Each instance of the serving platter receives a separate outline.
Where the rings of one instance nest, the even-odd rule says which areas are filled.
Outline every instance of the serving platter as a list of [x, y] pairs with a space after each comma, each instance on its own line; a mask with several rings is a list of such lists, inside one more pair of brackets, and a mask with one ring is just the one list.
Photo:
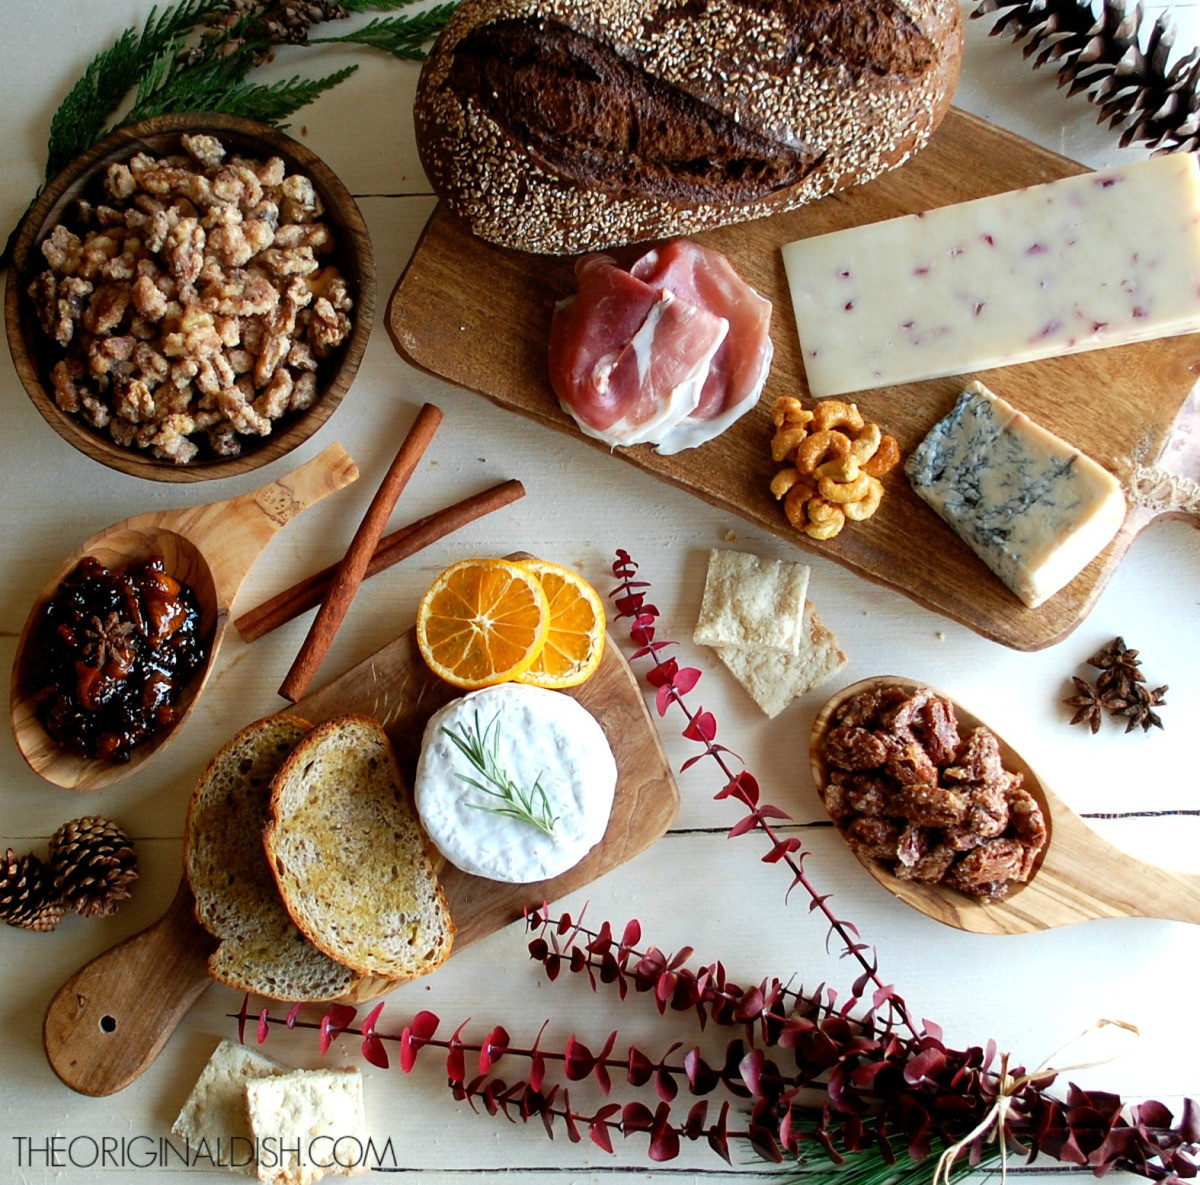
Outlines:
[[[768, 489], [774, 469], [769, 456], [770, 410], [777, 395], [809, 397], [779, 247], [790, 241], [1084, 172], [1084, 167], [966, 113], [952, 109], [927, 148], [904, 166], [870, 183], [777, 217], [707, 232], [696, 239], [726, 254], [746, 280], [773, 303], [774, 362], [760, 405], [715, 440], [699, 448], [665, 458], [646, 445], [611, 450], [614, 455], [655, 476], [882, 584], [1003, 644], [1022, 650], [1038, 649], [1062, 639], [1084, 619], [1137, 534], [1158, 517], [1194, 517], [1170, 491], [1200, 478], [1200, 334], [1149, 342], [962, 376], [883, 388], [854, 397], [866, 416], [896, 437], [906, 455], [951, 407], [965, 383], [976, 376], [1010, 402], [1120, 476], [1129, 489], [1130, 511], [1116, 539], [1068, 586], [1035, 610], [1020, 603], [910, 489], [900, 469], [885, 478], [886, 495], [879, 514], [818, 545], [791, 529]], [[547, 377], [546, 350], [552, 306], [574, 290], [573, 259], [530, 255], [496, 247], [472, 236], [464, 225], [439, 204], [389, 302], [384, 320], [398, 353], [417, 367], [607, 452], [608, 446], [584, 437], [556, 401]], [[625, 264], [646, 248], [613, 251]], [[1159, 496], [1142, 495], [1157, 483]]]
[[[160, 920], [89, 962], [58, 988], [47, 1009], [42, 1038], [50, 1065], [65, 1084], [84, 1095], [103, 1096], [123, 1089], [152, 1063], [190, 1007], [210, 984], [205, 961], [216, 943], [195, 919], [190, 891], [185, 881]], [[442, 862], [435, 864], [457, 931], [450, 957], [522, 916], [523, 909], [562, 897], [631, 859], [662, 836], [675, 818], [681, 801], [668, 763], [635, 676], [611, 638], [595, 676], [569, 693], [598, 719], [612, 747], [619, 773], [614, 802], [605, 838], [577, 865], [552, 880], [523, 885], [505, 884], [472, 876]], [[394, 744], [402, 773], [410, 792], [426, 720], [460, 692], [431, 674], [420, 655], [413, 629], [327, 685], [298, 701], [289, 711], [315, 724], [348, 713], [368, 714], [380, 722]], [[357, 1001], [392, 989], [397, 982], [373, 979], [353, 998]]]

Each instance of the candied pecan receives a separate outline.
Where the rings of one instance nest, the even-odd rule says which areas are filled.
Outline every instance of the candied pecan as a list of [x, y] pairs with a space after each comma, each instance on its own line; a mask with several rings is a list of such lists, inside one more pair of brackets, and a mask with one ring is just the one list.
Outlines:
[[69, 413], [77, 413], [81, 407], [81, 396], [78, 384], [83, 375], [83, 365], [75, 359], [65, 359], [59, 361], [51, 371], [51, 381], [57, 406], [62, 410]]
[[1048, 830], [1042, 810], [1036, 799], [1026, 790], [1018, 786], [1011, 789], [1008, 796], [1008, 807], [1015, 837], [1027, 846], [1035, 856], [1043, 849], [1048, 839]]
[[886, 766], [889, 773], [903, 786], [910, 786], [920, 784], [936, 784], [938, 777], [938, 770], [924, 748], [916, 738], [906, 739], [902, 737], [892, 740], [886, 747], [887, 754]]
[[900, 865], [911, 868], [930, 851], [930, 830], [911, 823], [903, 829], [897, 842], [896, 857]]
[[955, 850], [945, 843], [940, 843], [926, 851], [911, 865], [900, 862], [891, 870], [898, 879], [915, 881], [920, 883], [935, 884], [941, 882], [957, 857]]
[[953, 761], [961, 744], [961, 740], [954, 705], [944, 698], [932, 697], [922, 710], [920, 733], [930, 758], [939, 766], [945, 766]]
[[985, 727], [977, 727], [969, 733], [953, 764], [943, 771], [945, 778], [955, 781], [981, 783], [1001, 780], [1004, 772], [997, 737]]
[[883, 687], [860, 692], [849, 699], [839, 707], [835, 718], [837, 723], [851, 726], [870, 727], [879, 722], [879, 716], [907, 698], [907, 693], [904, 689], [895, 687]]
[[856, 726], [840, 726], [829, 731], [824, 742], [823, 750], [826, 761], [833, 767], [849, 770], [865, 770], [881, 767], [887, 758], [888, 751], [885, 742], [867, 729]]
[[966, 815], [967, 805], [965, 796], [955, 790], [928, 783], [917, 783], [899, 788], [891, 800], [894, 813], [922, 826], [945, 828], [953, 827], [962, 822]]
[[926, 689], [919, 689], [892, 706], [881, 711], [880, 716], [880, 727], [895, 732], [903, 732], [912, 731], [914, 723], [918, 720], [922, 711], [933, 694]]
[[877, 818], [859, 817], [851, 822], [845, 833], [848, 844], [853, 851], [878, 859], [887, 860], [894, 860], [900, 835], [900, 829], [886, 820]]
[[845, 801], [859, 814], [870, 817], [883, 817], [896, 813], [892, 806], [893, 788], [885, 778], [866, 774], [859, 774], [852, 777], [845, 789]]
[[1026, 847], [1017, 840], [1008, 838], [989, 839], [962, 857], [948, 872], [945, 883], [962, 892], [990, 899], [994, 899], [1004, 891], [1010, 881], [1022, 881], [1028, 877], [1028, 864]]

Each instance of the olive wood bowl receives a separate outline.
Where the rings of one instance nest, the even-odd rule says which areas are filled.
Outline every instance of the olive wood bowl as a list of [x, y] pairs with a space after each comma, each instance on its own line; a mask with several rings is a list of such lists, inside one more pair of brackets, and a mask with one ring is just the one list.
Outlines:
[[[1048, 787], [1022, 756], [993, 728], [1006, 769], [1021, 774], [1024, 787], [1042, 806], [1049, 838], [1027, 883], [1013, 885], [1005, 898], [986, 903], [939, 884], [924, 884], [896, 877], [878, 860], [854, 853], [873, 878], [898, 899], [939, 922], [968, 932], [1017, 935], [1098, 918], [1143, 917], [1200, 923], [1200, 874], [1160, 867], [1131, 857], [1098, 835]], [[838, 709], [858, 692], [898, 685], [912, 691], [925, 687], [953, 703], [962, 732], [986, 724], [950, 696], [927, 683], [896, 676], [878, 676], [859, 681], [835, 693], [818, 712], [809, 740], [812, 776], [823, 801], [829, 775], [824, 756], [824, 742]]]
[[[350, 193], [331, 170], [305, 146], [270, 127], [237, 117], [197, 113], [158, 117], [121, 128], [75, 159], [47, 185], [27, 212], [16, 235], [5, 294], [6, 331], [15, 368], [35, 408], [62, 437], [84, 454], [120, 472], [156, 481], [189, 482], [237, 476], [279, 459], [305, 441], [328, 420], [350, 387], [364, 353], [371, 330], [375, 303], [374, 259], [367, 227]], [[278, 419], [269, 437], [241, 436], [242, 452], [234, 458], [206, 457], [204, 452], [187, 465], [156, 458], [133, 447], [124, 447], [57, 406], [49, 374], [64, 352], [43, 332], [27, 290], [31, 280], [45, 268], [40, 245], [58, 223], [70, 220], [75, 200], [96, 195], [107, 167], [143, 151], [160, 156], [179, 151], [182, 134], [214, 133], [229, 152], [264, 159], [278, 155], [290, 173], [298, 171], [309, 177], [326, 208], [324, 218], [336, 235], [336, 248], [321, 260], [335, 264], [347, 279], [354, 301], [351, 336], [318, 369], [319, 395], [310, 408]]]

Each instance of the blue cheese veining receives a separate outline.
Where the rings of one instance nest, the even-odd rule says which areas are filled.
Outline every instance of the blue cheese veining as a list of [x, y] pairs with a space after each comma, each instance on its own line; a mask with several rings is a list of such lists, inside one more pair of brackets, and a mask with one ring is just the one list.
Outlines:
[[786, 244], [783, 252], [809, 388], [816, 398], [940, 376], [974, 372], [1059, 355], [1192, 332], [1200, 328], [1200, 167], [1193, 153], [1177, 153]]
[[1126, 504], [1119, 482], [1112, 474], [1060, 438], [1040, 427], [976, 381], [964, 390], [952, 411], [934, 426], [906, 462], [905, 469], [913, 489], [957, 532], [974, 552], [1027, 606], [1036, 607], [1072, 580], [1111, 540], [1123, 522]]
[[[528, 883], [551, 878], [574, 866], [603, 838], [611, 810], [617, 777], [614, 758], [601, 726], [575, 699], [560, 692], [507, 682], [460, 697], [433, 715], [426, 727], [415, 783], [415, 801], [420, 819], [433, 843], [450, 863], [471, 874], [509, 883]], [[495, 791], [497, 781], [510, 781], [516, 794], [532, 803], [538, 823], [506, 809]], [[463, 742], [482, 750], [485, 765], [498, 776], [492, 780], [466, 753]]]

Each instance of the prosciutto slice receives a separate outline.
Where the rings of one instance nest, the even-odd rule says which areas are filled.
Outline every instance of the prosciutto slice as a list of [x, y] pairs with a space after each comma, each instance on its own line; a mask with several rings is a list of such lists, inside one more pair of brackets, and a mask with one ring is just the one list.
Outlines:
[[711, 362], [698, 405], [658, 441], [658, 451], [666, 455], [697, 446], [720, 434], [757, 403], [765, 383], [774, 349], [769, 334], [772, 305], [742, 280], [724, 255], [686, 240], [676, 240], [641, 257], [631, 268], [632, 276], [724, 317], [729, 323], [729, 331]]
[[728, 332], [728, 321], [629, 274], [610, 255], [594, 254], [583, 257], [575, 266], [579, 291], [556, 306], [551, 325], [549, 360], [551, 383], [562, 404], [584, 432], [613, 445], [629, 445], [650, 441], [698, 406], [710, 362]]
[[644, 255], [626, 272], [608, 254], [585, 255], [576, 265], [578, 292], [557, 305], [552, 319], [549, 361], [551, 382], [560, 402], [584, 432], [614, 446], [653, 442], [663, 454], [697, 446], [720, 433], [758, 401], [771, 360], [770, 305], [741, 280], [724, 256], [682, 239]]

